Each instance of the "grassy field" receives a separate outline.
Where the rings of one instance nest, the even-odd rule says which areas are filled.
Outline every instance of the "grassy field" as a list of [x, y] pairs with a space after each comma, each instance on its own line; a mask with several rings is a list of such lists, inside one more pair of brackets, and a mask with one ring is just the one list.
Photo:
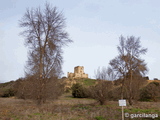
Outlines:
[[[28, 100], [24, 100], [13, 98], [0, 98], [0, 120], [121, 120], [121, 107], [118, 106], [118, 101], [109, 101], [105, 104], [107, 105], [100, 106], [95, 100], [91, 99], [84, 99], [72, 98], [71, 94], [69, 93], [62, 95], [58, 100], [54, 101], [49, 101], [43, 105], [42, 106], [38, 106], [32, 101]], [[134, 113], [159, 114], [160, 117], [160, 104], [159, 102], [138, 102], [133, 105], [134, 106], [129, 106], [127, 105], [124, 109], [125, 113], [136, 114]], [[154, 119], [135, 118], [131, 120], [160, 120], [160, 118]], [[129, 118], [125, 118], [125, 120], [130, 120]]]

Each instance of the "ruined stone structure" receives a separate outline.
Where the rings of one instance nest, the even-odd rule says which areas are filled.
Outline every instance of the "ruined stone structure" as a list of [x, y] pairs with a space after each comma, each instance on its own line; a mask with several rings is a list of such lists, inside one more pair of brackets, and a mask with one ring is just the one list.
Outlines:
[[85, 74], [84, 71], [84, 67], [82, 66], [78, 66], [74, 68], [74, 73], [72, 73], [68, 72], [68, 78], [88, 78], [88, 74]]

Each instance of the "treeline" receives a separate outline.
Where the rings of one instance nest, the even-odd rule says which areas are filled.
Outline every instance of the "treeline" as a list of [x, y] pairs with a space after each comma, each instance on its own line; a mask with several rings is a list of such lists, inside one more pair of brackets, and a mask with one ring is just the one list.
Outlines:
[[[107, 101], [117, 101], [122, 98], [121, 97], [122, 87], [122, 79], [114, 80], [116, 81], [99, 80], [95, 80], [91, 79], [96, 82], [94, 83], [96, 84], [86, 86], [80, 82], [77, 83], [72, 85], [71, 90], [73, 97], [78, 98], [92, 98], [96, 100], [102, 105], [107, 104]], [[131, 95], [132, 97], [133, 103], [137, 101], [145, 101], [152, 102], [150, 101], [156, 102], [160, 100], [160, 81], [156, 80], [151, 81], [141, 77], [141, 80], [140, 78], [134, 81], [133, 82], [134, 86], [132, 86], [132, 93], [133, 94], [129, 95], [129, 91], [130, 87], [128, 82], [125, 82], [124, 87], [123, 96], [124, 94], [123, 99], [127, 99], [127, 101]], [[21, 78], [15, 81], [8, 82], [6, 83], [0, 84], [0, 97], [11, 97], [13, 96], [20, 99], [29, 99], [37, 101], [37, 91], [40, 89], [36, 88], [40, 85], [35, 86], [37, 85], [33, 84], [36, 82], [34, 78], [35, 77], [30, 77], [26, 78]], [[43, 102], [47, 100], [53, 100], [58, 99], [58, 97], [65, 93], [64, 87], [65, 85], [65, 80], [63, 79], [54, 79], [49, 81], [45, 90], [45, 98]]]
[[[95, 85], [90, 86], [86, 86], [82, 84], [78, 83], [74, 84], [71, 89], [73, 97], [78, 98], [92, 98], [96, 100], [102, 105], [107, 104], [107, 101], [118, 101], [121, 97], [122, 87], [122, 83], [121, 85], [122, 80], [120, 79], [115, 81], [97, 80], [97, 81]], [[155, 81], [149, 82], [143, 78], [140, 79], [132, 82], [136, 85], [132, 86], [132, 95], [129, 95], [129, 89], [127, 81], [125, 84], [124, 95], [123, 99], [127, 99], [128, 100], [130, 96], [132, 96], [133, 104], [137, 101], [146, 101], [151, 102], [151, 101], [155, 102], [160, 100], [160, 83], [159, 81]], [[140, 81], [142, 82], [137, 82]]]

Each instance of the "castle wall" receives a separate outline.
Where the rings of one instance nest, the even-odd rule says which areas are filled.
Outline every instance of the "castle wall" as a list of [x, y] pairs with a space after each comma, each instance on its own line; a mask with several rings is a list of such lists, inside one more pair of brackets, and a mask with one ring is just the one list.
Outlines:
[[70, 78], [74, 77], [74, 73], [69, 73], [68, 71], [68, 78]]

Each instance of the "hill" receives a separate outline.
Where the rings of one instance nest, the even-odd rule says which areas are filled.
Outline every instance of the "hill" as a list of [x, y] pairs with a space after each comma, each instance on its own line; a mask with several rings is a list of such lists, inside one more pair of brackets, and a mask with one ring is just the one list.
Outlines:
[[[0, 96], [2, 97], [6, 97], [13, 96], [15, 91], [15, 88], [20, 84], [18, 83], [23, 82], [23, 79], [19, 79], [15, 81], [11, 81], [4, 83], [0, 83]], [[74, 79], [63, 78], [59, 80], [63, 80], [63, 81], [65, 85], [65, 90], [67, 90], [71, 88], [73, 84], [78, 83], [79, 83], [85, 86], [86, 87], [95, 85], [97, 82], [97, 80], [95, 79], [86, 78]], [[145, 80], [147, 81], [144, 86], [144, 87], [153, 82], [157, 82], [160, 83], [160, 80]], [[113, 80], [113, 84], [115, 85], [115, 87], [121, 86], [121, 80], [116, 80], [114, 82]]]

